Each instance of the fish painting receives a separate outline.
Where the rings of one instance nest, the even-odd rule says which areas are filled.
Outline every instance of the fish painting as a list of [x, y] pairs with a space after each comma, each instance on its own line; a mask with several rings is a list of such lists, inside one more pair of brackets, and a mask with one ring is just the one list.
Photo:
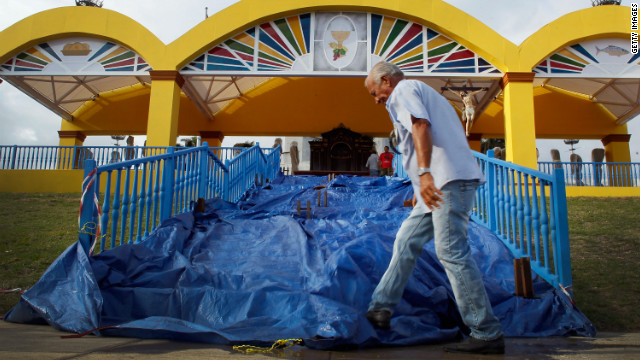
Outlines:
[[611, 56], [615, 56], [619, 57], [624, 55], [629, 54], [629, 51], [623, 48], [617, 46], [611, 45], [610, 45], [605, 48], [601, 49], [596, 46], [596, 50], [597, 50], [596, 54], [597, 56], [600, 52], [604, 52]]

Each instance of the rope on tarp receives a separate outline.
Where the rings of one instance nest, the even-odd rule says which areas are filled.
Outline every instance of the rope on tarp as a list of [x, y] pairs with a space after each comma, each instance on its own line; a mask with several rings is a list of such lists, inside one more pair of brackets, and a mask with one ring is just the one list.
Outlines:
[[272, 346], [268, 348], [249, 345], [239, 345], [233, 346], [233, 350], [246, 354], [260, 353], [269, 354], [273, 354], [279, 352], [283, 352], [288, 349], [296, 345], [303, 345], [303, 339], [280, 339], [275, 342]]

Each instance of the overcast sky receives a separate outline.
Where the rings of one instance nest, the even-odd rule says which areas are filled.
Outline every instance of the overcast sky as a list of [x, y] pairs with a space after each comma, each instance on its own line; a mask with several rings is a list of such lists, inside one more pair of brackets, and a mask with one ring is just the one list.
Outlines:
[[[544, 25], [568, 13], [592, 6], [590, 0], [443, 0], [448, 3], [475, 17], [515, 44], [519, 44]], [[166, 44], [171, 42], [205, 19], [205, 10], [210, 15], [241, 0], [104, 0], [104, 8], [116, 11], [132, 18], [147, 28]], [[0, 86], [0, 145], [58, 145], [57, 133], [60, 127], [60, 118], [4, 81]], [[2, 0], [3, 13], [0, 17], [0, 31], [22, 19], [38, 12], [58, 7], [75, 5], [75, 0]], [[568, 161], [570, 147], [557, 140], [539, 140], [540, 160], [551, 160], [547, 150], [554, 146], [561, 151], [563, 160]], [[640, 117], [629, 122], [629, 129], [632, 134], [631, 143], [631, 151], [632, 161], [640, 161]], [[589, 141], [583, 140], [577, 146], [577, 153], [581, 155], [584, 161], [590, 161], [591, 148], [602, 147], [601, 141], [593, 140]], [[86, 145], [108, 145], [114, 142], [104, 137], [87, 137]], [[273, 138], [266, 138], [261, 140], [262, 145], [269, 146], [273, 143]], [[238, 139], [229, 137], [224, 141], [226, 146]], [[630, 6], [631, 1], [624, 0], [621, 5]], [[270, 1], [278, 0], [264, 0], [265, 6]]]

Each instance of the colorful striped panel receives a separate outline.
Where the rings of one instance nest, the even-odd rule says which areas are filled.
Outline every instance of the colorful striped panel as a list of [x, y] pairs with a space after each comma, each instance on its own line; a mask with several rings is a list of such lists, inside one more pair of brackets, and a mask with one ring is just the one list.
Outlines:
[[431, 29], [427, 29], [427, 45], [428, 67], [429, 71], [437, 73], [501, 73], [497, 68], [484, 59], [455, 41]]
[[380, 56], [380, 57], [399, 66], [403, 71], [410, 72], [420, 72], [424, 71], [423, 41], [423, 26], [415, 23], [411, 23], [407, 21], [374, 14], [371, 14], [371, 21], [370, 35], [371, 39], [371, 53]]
[[[279, 19], [253, 27], [215, 47], [194, 60], [181, 70], [186, 71], [250, 71], [255, 68], [260, 71], [280, 71], [290, 69], [299, 57], [309, 53], [311, 48], [311, 14], [307, 13]], [[257, 47], [257, 64], [254, 64], [254, 54], [256, 50], [256, 30], [259, 40]]]
[[[100, 49], [87, 60], [87, 63], [94, 62], [96, 58], [107, 53], [109, 54], [97, 61], [103, 66], [105, 71], [125, 71], [129, 72], [138, 71], [146, 71], [150, 70], [149, 64], [136, 53], [126, 48], [107, 41]], [[65, 56], [59, 54], [47, 43], [42, 43], [34, 47], [23, 51], [2, 65], [2, 69], [9, 71], [30, 71], [39, 72], [44, 70], [46, 66], [55, 61], [64, 63]], [[113, 52], [112, 50], [117, 47]]]
[[3, 68], [12, 71], [31, 71], [38, 72], [43, 70], [52, 60], [41, 52], [38, 48], [33, 47], [22, 52], [17, 55], [3, 64]]
[[[133, 51], [130, 50], [124, 47], [120, 47], [102, 58], [98, 61], [106, 71], [112, 72], [113, 71], [123, 71], [127, 72], [140, 71], [148, 71], [150, 68], [146, 61]], [[91, 57], [95, 59], [95, 56]]]
[[585, 67], [592, 63], [598, 63], [597, 59], [582, 46], [580, 44], [576, 44], [560, 50], [550, 56], [537, 65], [533, 70], [534, 72], [542, 74], [581, 74]]

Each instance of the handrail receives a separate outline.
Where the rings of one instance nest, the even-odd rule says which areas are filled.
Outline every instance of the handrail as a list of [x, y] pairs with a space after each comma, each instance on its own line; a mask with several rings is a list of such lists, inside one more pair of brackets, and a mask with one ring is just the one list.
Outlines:
[[489, 150], [487, 155], [473, 152], [486, 177], [486, 183], [477, 190], [474, 208], [471, 215], [476, 222], [483, 224], [493, 231], [511, 251], [517, 257], [530, 257], [532, 269], [550, 284], [559, 289], [569, 289], [572, 283], [568, 225], [568, 219], [564, 173], [563, 169], [559, 168], [548, 174], [494, 158], [493, 150]]
[[[223, 163], [215, 154], [216, 148], [209, 148], [205, 142], [202, 147], [169, 147], [163, 154], [98, 166], [95, 159], [86, 159], [84, 169], [85, 177], [79, 223], [79, 241], [88, 254], [92, 254], [96, 245], [100, 252], [123, 244], [142, 241], [164, 220], [175, 215], [191, 211], [198, 198], [218, 198], [235, 202], [255, 183], [246, 180], [246, 176], [228, 164], [243, 164], [244, 168], [256, 169], [250, 174], [273, 179], [279, 172], [279, 155], [276, 161], [268, 161], [269, 157], [278, 156], [280, 151], [271, 151], [266, 157], [258, 146], [245, 150], [234, 158]], [[104, 195], [99, 193], [100, 188], [104, 188]], [[232, 190], [230, 184], [237, 184]], [[240, 183], [237, 178], [244, 179]], [[99, 185], [104, 181], [104, 187]]]
[[[529, 257], [532, 269], [541, 277], [553, 286], [566, 292], [572, 297], [570, 288], [572, 283], [567, 208], [564, 172], [562, 168], [554, 169], [552, 175], [494, 158], [493, 149], [486, 155], [474, 151], [473, 153], [486, 178], [486, 183], [480, 186], [477, 190], [471, 217], [474, 221], [487, 227], [503, 242], [515, 257]], [[402, 167], [402, 155], [396, 154], [396, 174], [404, 174]]]
[[[85, 160], [94, 159], [99, 166], [158, 155], [166, 153], [168, 149], [172, 148], [176, 151], [183, 151], [192, 147], [160, 147], [138, 146], [37, 146], [0, 145], [0, 170], [63, 170], [82, 169]], [[215, 155], [221, 160], [231, 159], [247, 148], [235, 147], [217, 147], [211, 148]], [[263, 150], [271, 151], [271, 148]]]
[[538, 162], [538, 167], [539, 171], [550, 174], [555, 168], [562, 168], [565, 173], [565, 183], [569, 186], [584, 186], [607, 187], [636, 187], [640, 186], [640, 163], [614, 162], [553, 162]]

